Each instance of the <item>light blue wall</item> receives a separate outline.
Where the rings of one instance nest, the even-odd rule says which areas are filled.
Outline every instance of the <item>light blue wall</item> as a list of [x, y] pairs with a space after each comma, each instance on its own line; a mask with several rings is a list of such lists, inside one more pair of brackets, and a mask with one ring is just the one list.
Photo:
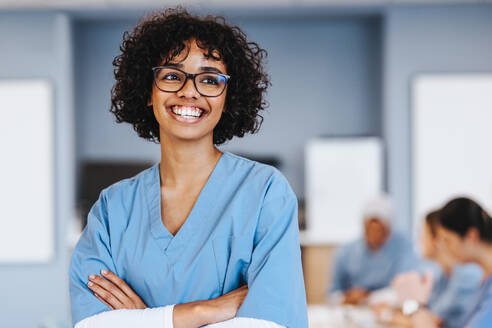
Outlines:
[[[244, 154], [276, 156], [283, 162], [282, 169], [299, 196], [303, 196], [304, 180], [304, 145], [309, 138], [321, 135], [381, 135], [380, 76], [380, 33], [378, 20], [365, 18], [327, 19], [242, 19], [235, 22], [246, 31], [251, 40], [257, 42], [269, 52], [267, 69], [272, 78], [272, 86], [268, 94], [269, 108], [264, 114], [265, 121], [259, 134], [230, 141], [223, 149]], [[159, 148], [155, 145], [139, 139], [129, 125], [116, 125], [109, 111], [109, 91], [113, 82], [111, 61], [117, 53], [122, 34], [133, 22], [100, 23], [82, 21], [76, 24], [76, 88], [78, 152], [81, 159], [144, 159], [159, 160]]]
[[158, 145], [140, 139], [128, 124], [116, 124], [114, 115], [109, 112], [110, 104], [110, 91], [114, 81], [112, 60], [118, 54], [123, 32], [134, 25], [134, 21], [89, 20], [91, 21], [74, 22], [74, 33], [75, 87], [77, 150], [78, 159], [117, 160], [130, 160], [149, 159], [158, 161], [160, 157]]
[[[38, 327], [41, 323], [54, 318], [68, 319], [68, 283], [67, 274], [69, 257], [66, 238], [67, 224], [74, 214], [74, 144], [71, 78], [72, 65], [70, 20], [63, 14], [0, 14], [0, 78], [46, 78], [53, 82], [55, 93], [55, 160], [55, 188], [56, 255], [52, 262], [39, 265], [0, 265], [0, 327]], [[24, 194], [19, 196], [25, 198], [26, 206], [29, 206], [29, 198], [34, 196], [27, 189]], [[22, 220], [22, 218], [2, 218], [0, 220]], [[25, 98], [18, 101], [30, 101], [27, 93]], [[15, 108], [1, 108], [0, 110], [15, 110]], [[21, 125], [18, 133], [23, 133]]]
[[426, 72], [492, 72], [492, 6], [444, 6], [442, 7], [417, 7], [395, 8], [387, 11], [384, 31], [384, 135], [388, 150], [388, 184], [390, 193], [395, 199], [399, 225], [402, 229], [409, 229], [411, 225], [411, 194], [412, 190], [411, 167], [411, 135], [410, 131], [411, 113], [411, 80], [416, 74]]

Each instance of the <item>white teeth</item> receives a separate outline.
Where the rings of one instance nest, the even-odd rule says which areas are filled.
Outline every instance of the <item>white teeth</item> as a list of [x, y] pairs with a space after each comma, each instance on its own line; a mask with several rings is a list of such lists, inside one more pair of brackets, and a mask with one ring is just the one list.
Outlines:
[[194, 107], [182, 106], [172, 106], [171, 109], [172, 110], [174, 114], [186, 117], [200, 117], [202, 110], [198, 108]]

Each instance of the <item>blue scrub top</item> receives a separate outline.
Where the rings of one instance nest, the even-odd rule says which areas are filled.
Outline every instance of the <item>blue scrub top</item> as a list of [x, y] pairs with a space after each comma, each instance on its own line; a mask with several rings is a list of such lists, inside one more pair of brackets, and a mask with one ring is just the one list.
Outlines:
[[463, 264], [454, 267], [450, 277], [448, 277], [441, 271], [435, 279], [433, 289], [427, 305], [430, 311], [437, 314], [444, 322], [446, 327], [460, 327], [460, 323], [464, 320], [464, 316], [480, 287], [482, 279], [482, 270], [477, 264]]
[[408, 271], [416, 270], [419, 264], [416, 257], [412, 244], [404, 236], [397, 232], [392, 232], [389, 238], [380, 249], [373, 251], [368, 247], [364, 238], [361, 238], [339, 248], [336, 253], [335, 260], [334, 274], [330, 292], [345, 291], [355, 287], [362, 288], [371, 291], [383, 288], [389, 285], [396, 275]]
[[109, 309], [93, 295], [86, 285], [89, 275], [107, 269], [115, 273], [128, 283], [150, 308], [216, 298], [246, 283], [250, 289], [236, 316], [269, 320], [288, 327], [307, 327], [307, 310], [300, 252], [296, 197], [283, 175], [273, 167], [262, 164], [225, 152], [221, 157], [202, 190], [189, 216], [175, 236], [166, 229], [161, 220], [160, 168], [157, 164], [132, 178], [123, 180], [102, 191], [99, 200], [95, 203], [88, 216], [88, 222], [73, 252], [70, 267], [70, 292], [73, 323]]
[[492, 327], [492, 308], [490, 308], [482, 317], [473, 324], [474, 325], [469, 327], [471, 328], [488, 328]]
[[490, 275], [484, 282], [481, 286], [475, 297], [473, 302], [472, 302], [469, 310], [464, 319], [464, 323], [460, 326], [474, 328], [492, 327], [492, 325], [485, 325], [489, 322], [486, 322], [491, 319], [489, 314], [492, 310], [492, 275]]

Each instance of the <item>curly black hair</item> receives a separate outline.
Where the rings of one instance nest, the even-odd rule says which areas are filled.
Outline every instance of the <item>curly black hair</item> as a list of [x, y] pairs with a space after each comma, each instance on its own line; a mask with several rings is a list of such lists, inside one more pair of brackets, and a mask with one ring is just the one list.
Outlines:
[[153, 80], [152, 67], [166, 64], [187, 48], [186, 43], [192, 39], [196, 40], [198, 46], [206, 51], [206, 57], [223, 61], [231, 78], [227, 87], [225, 110], [213, 133], [213, 144], [220, 145], [235, 136], [242, 137], [246, 133], [256, 133], [264, 120], [259, 111], [265, 109], [267, 104], [264, 98], [267, 88], [270, 84], [269, 77], [264, 70], [263, 62], [268, 53], [254, 42], [248, 42], [245, 34], [239, 27], [228, 25], [223, 17], [210, 15], [203, 17], [191, 14], [181, 7], [177, 7], [153, 13], [141, 20], [130, 34], [127, 30], [123, 35], [123, 41], [120, 47], [121, 53], [113, 60], [115, 83], [111, 91], [111, 111], [115, 116], [118, 123], [126, 122], [131, 124], [140, 137], [159, 143], [159, 125], [152, 111], [147, 104], [151, 97]]

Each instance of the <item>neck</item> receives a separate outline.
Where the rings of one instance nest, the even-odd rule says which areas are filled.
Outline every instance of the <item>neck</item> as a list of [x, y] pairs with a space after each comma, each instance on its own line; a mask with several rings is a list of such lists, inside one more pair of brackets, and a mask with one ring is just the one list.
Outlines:
[[440, 264], [444, 274], [448, 277], [451, 275], [453, 269], [454, 263], [453, 259], [446, 255], [441, 253], [438, 253], [437, 258], [434, 259]]
[[215, 166], [222, 153], [214, 146], [212, 136], [198, 140], [188, 141], [189, 140], [172, 139], [161, 133], [160, 139], [161, 155], [161, 162], [159, 167], [161, 180], [161, 186], [182, 187], [191, 184], [208, 176]]
[[442, 268], [443, 272], [446, 277], [450, 277], [452, 273], [452, 270], [453, 268], [451, 264], [446, 262], [447, 263], [441, 263]]
[[485, 279], [491, 275], [492, 275], [492, 244], [488, 244], [482, 243], [481, 245], [477, 247], [476, 260], [477, 264], [479, 264], [482, 268], [484, 272], [484, 277]]

